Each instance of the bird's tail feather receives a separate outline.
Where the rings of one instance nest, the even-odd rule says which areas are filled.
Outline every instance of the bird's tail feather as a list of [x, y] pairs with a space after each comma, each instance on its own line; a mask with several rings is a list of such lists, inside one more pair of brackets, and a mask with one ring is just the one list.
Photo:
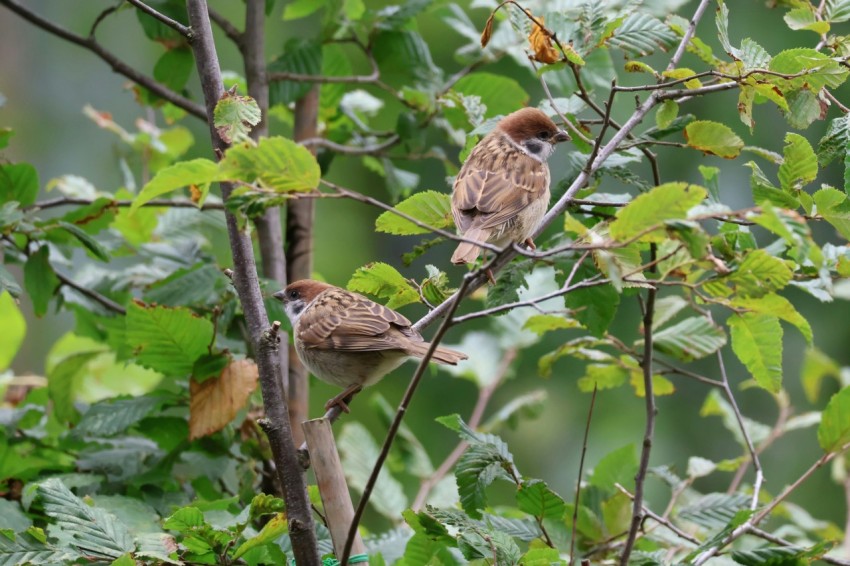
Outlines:
[[[459, 362], [468, 358], [466, 354], [446, 348], [438, 347], [433, 353], [432, 360], [438, 363], [450, 365], [455, 365]], [[422, 358], [426, 353], [431, 344], [427, 342], [412, 343], [407, 349], [406, 354]]]
[[[480, 254], [481, 248], [473, 243], [465, 242], [461, 242], [457, 247], [452, 256], [451, 261], [455, 264], [460, 264], [471, 263], [477, 260]], [[463, 234], [466, 238], [485, 243], [490, 235], [490, 230], [472, 229]]]

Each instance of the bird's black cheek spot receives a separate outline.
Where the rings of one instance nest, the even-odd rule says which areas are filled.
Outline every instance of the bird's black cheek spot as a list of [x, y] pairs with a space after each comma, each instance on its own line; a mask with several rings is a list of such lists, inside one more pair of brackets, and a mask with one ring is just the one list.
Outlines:
[[544, 146], [542, 142], [536, 139], [530, 139], [523, 142], [524, 147], [532, 154], [540, 154], [543, 150]]

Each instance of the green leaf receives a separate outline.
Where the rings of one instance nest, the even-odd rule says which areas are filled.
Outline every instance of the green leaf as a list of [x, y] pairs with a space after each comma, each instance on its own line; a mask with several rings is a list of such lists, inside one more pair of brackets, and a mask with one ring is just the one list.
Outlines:
[[435, 66], [428, 45], [421, 35], [411, 29], [385, 30], [375, 35], [373, 41], [373, 51], [382, 76], [393, 86], [412, 86], [408, 83], [411, 78], [421, 81], [440, 81], [440, 71]]
[[272, 543], [284, 534], [288, 532], [288, 523], [285, 513], [278, 513], [267, 522], [256, 536], [250, 538], [239, 546], [232, 558], [235, 560], [242, 556], [248, 551], [259, 546]]
[[555, 330], [576, 328], [578, 325], [578, 321], [558, 315], [542, 314], [540, 315], [533, 315], [527, 319], [523, 325], [523, 328], [531, 331], [540, 336], [546, 333]]
[[818, 161], [813, 149], [807, 140], [798, 134], [788, 133], [785, 138], [785, 144], [783, 155], [783, 162], [779, 169], [778, 177], [782, 188], [787, 191], [798, 189], [812, 181], [816, 178], [818, 171]]
[[[486, 308], [492, 308], [516, 302], [519, 300], [518, 291], [522, 288], [528, 288], [526, 278], [534, 264], [530, 261], [518, 261], [510, 264], [503, 269], [497, 276], [496, 283], [488, 288], [485, 303]], [[502, 314], [507, 314], [508, 311], [503, 311]]]
[[0, 532], [0, 564], [7, 565], [34, 564], [64, 564], [73, 562], [78, 557], [66, 549], [60, 549], [37, 539], [30, 534], [17, 534], [11, 533], [8, 537]]
[[34, 314], [40, 318], [46, 313], [49, 303], [60, 283], [49, 261], [49, 246], [43, 246], [30, 255], [24, 267], [24, 278], [25, 287], [33, 305]]
[[559, 550], [556, 548], [542, 547], [530, 548], [520, 559], [520, 564], [527, 566], [551, 566], [556, 565], [560, 566], [568, 564], [565, 560], [561, 559]]
[[[268, 69], [270, 73], [279, 72], [313, 76], [321, 75], [322, 65], [322, 48], [318, 41], [299, 38], [293, 38], [286, 42], [283, 54], [269, 64]], [[281, 104], [286, 105], [292, 103], [301, 98], [314, 87], [313, 83], [300, 81], [273, 81], [269, 86], [269, 102], [271, 106]], [[321, 7], [322, 1], [317, 1], [312, 3]]]
[[386, 306], [392, 310], [411, 303], [419, 302], [419, 295], [415, 288], [393, 267], [385, 263], [379, 262], [373, 262], [357, 270], [352, 276], [347, 285], [348, 290], [370, 294], [380, 298], [388, 299]]
[[153, 73], [156, 80], [174, 91], [179, 92], [183, 90], [194, 69], [194, 58], [191, 51], [188, 47], [181, 47], [167, 50], [156, 62]]
[[745, 297], [758, 297], [784, 288], [792, 279], [793, 273], [784, 261], [771, 255], [765, 249], [757, 249], [748, 253], [735, 271], [727, 279], [736, 286], [738, 294]]
[[107, 346], [90, 339], [78, 337], [68, 332], [63, 338], [56, 342], [48, 355], [48, 361], [46, 369], [48, 380], [48, 392], [53, 404], [56, 418], [63, 422], [76, 422], [78, 418], [78, 412], [73, 405], [80, 388], [81, 375], [88, 364], [109, 350]]
[[186, 375], [190, 373], [196, 360], [206, 353], [213, 336], [213, 326], [210, 321], [199, 317], [187, 309], [158, 306], [150, 307], [134, 302], [128, 306], [126, 321], [126, 341], [134, 350], [138, 363], [167, 375]]
[[801, 373], [801, 379], [804, 392], [809, 402], [816, 403], [819, 397], [822, 383], [825, 377], [833, 377], [836, 381], [840, 383], [841, 377], [841, 368], [835, 361], [820, 350], [814, 347], [806, 348]]
[[206, 263], [199, 263], [190, 268], [177, 270], [166, 278], [154, 284], [145, 292], [144, 297], [147, 302], [170, 306], [183, 306], [195, 304], [208, 304], [225, 289], [229, 282], [217, 266]]
[[663, 130], [667, 128], [671, 125], [678, 115], [679, 107], [677, 103], [671, 100], [665, 100], [656, 112], [656, 124], [659, 129]]
[[770, 82], [777, 85], [784, 93], [805, 88], [817, 93], [824, 87], [837, 88], [846, 80], [848, 73], [837, 61], [828, 56], [810, 48], [796, 48], [783, 51], [774, 56], [769, 65], [769, 70], [784, 75], [799, 75], [794, 78], [789, 79], [773, 76], [764, 77]]
[[[355, 422], [346, 422], [339, 436], [338, 443], [342, 465], [349, 487], [355, 491], [362, 492], [367, 482], [380, 451], [379, 447], [369, 432], [362, 424]], [[375, 489], [369, 501], [374, 509], [386, 517], [393, 519], [399, 517], [402, 511], [407, 508], [408, 502], [401, 485], [384, 466], [379, 472]]]
[[11, 294], [5, 291], [0, 291], [0, 328], [3, 328], [3, 340], [0, 340], [0, 371], [7, 369], [18, 352], [26, 333], [26, 322], [17, 305], [15, 300]]
[[488, 108], [483, 116], [487, 118], [508, 114], [522, 107], [528, 102], [529, 96], [519, 83], [513, 79], [505, 76], [482, 72], [475, 72], [467, 75], [460, 79], [453, 87], [454, 91], [468, 95], [480, 96], [481, 101]]
[[817, 208], [817, 213], [833, 226], [845, 239], [850, 240], [850, 203], [845, 193], [831, 187], [826, 187], [819, 190], [812, 195], [815, 204]]
[[782, 339], [783, 333], [778, 317], [759, 313], [746, 313], [731, 316], [728, 321], [731, 333], [731, 342], [733, 350], [737, 356], [750, 372], [759, 386], [773, 393], [778, 393], [782, 387]]
[[[394, 210], [407, 215], [434, 228], [444, 229], [452, 227], [454, 223], [451, 211], [451, 195], [428, 190], [413, 195], [395, 206]], [[409, 235], [429, 233], [429, 229], [423, 228], [392, 212], [386, 210], [376, 220], [375, 225], [376, 231], [399, 235]]]
[[327, 0], [295, 0], [287, 4], [283, 12], [282, 18], [284, 21], [303, 18], [308, 16], [325, 7], [328, 2]]
[[706, 153], [729, 159], [737, 157], [744, 146], [743, 140], [739, 137], [725, 124], [711, 121], [700, 120], [692, 122], [686, 126], [684, 131], [687, 145]]
[[14, 135], [14, 131], [10, 128], [6, 127], [0, 127], [0, 149], [5, 149], [8, 145], [10, 138]]
[[659, 49], [665, 50], [674, 45], [677, 38], [669, 26], [657, 18], [645, 12], [634, 12], [627, 17], [613, 32], [607, 42], [612, 46], [622, 49], [627, 55], [646, 56]]
[[736, 515], [740, 511], [747, 508], [750, 499], [746, 494], [740, 493], [733, 494], [717, 493], [710, 493], [698, 498], [679, 510], [678, 517], [686, 521], [696, 524], [712, 531], [725, 527]]
[[471, 445], [459, 460], [455, 468], [455, 474], [462, 507], [471, 518], [478, 519], [482, 517], [481, 511], [487, 504], [485, 489], [497, 479], [501, 479], [513, 482], [516, 475], [512, 456], [503, 440], [495, 435], [475, 432], [456, 414], [436, 419], [440, 423], [459, 433], [460, 437]]
[[[665, 221], [685, 219], [689, 210], [704, 200], [707, 194], [706, 188], [676, 181], [655, 187], [648, 192], [640, 195], [618, 211], [615, 219], [610, 226], [610, 236], [618, 241], [627, 241], [640, 236], [641, 241], [662, 242], [666, 237], [663, 227]], [[658, 225], [658, 230], [648, 231]]]
[[[807, 128], [815, 121], [826, 117], [826, 108], [823, 106], [818, 94], [807, 90], [802, 90], [788, 93], [787, 98], [786, 109], [784, 115], [790, 126], [797, 129], [803, 129]], [[766, 92], [770, 93], [774, 91], [765, 90]]]
[[214, 111], [214, 124], [219, 135], [224, 142], [229, 143], [245, 141], [253, 127], [260, 123], [262, 116], [259, 106], [253, 98], [246, 96], [240, 96], [226, 91], [216, 105]]
[[842, 22], [850, 20], [850, 0], [827, 0], [825, 3], [825, 19], [830, 22], [835, 23]]
[[114, 559], [135, 549], [133, 539], [127, 527], [115, 516], [97, 507], [90, 507], [77, 497], [58, 478], [50, 478], [38, 484], [38, 494], [44, 506], [45, 513], [61, 522], [63, 528], [71, 537], [70, 543], [88, 556]]
[[90, 406], [72, 432], [73, 436], [84, 436], [109, 437], [124, 431], [144, 418], [156, 407], [162, 403], [162, 397], [143, 396], [135, 398], [106, 400]]
[[176, 511], [164, 521], [163, 528], [183, 533], [189, 532], [193, 529], [205, 525], [203, 513], [196, 507], [190, 506], [181, 508]]
[[69, 233], [74, 237], [96, 258], [104, 262], [108, 262], [110, 258], [108, 251], [95, 239], [76, 225], [62, 221], [57, 222], [58, 228]]
[[19, 297], [22, 292], [22, 290], [15, 278], [1, 263], [0, 266], [0, 293], [7, 291], [15, 298]]
[[624, 384], [629, 377], [629, 371], [620, 365], [615, 363], [610, 364], [589, 364], [586, 368], [586, 374], [580, 378], [577, 383], [580, 391], [587, 393], [591, 392], [596, 388], [599, 390], [614, 389]]
[[807, 343], [811, 346], [813, 339], [813, 335], [811, 327], [808, 321], [798, 312], [790, 301], [782, 296], [771, 293], [760, 297], [735, 298], [731, 304], [739, 308], [748, 310], [757, 313], [774, 315], [783, 320], [795, 326], [805, 338]]
[[[566, 305], [573, 313], [574, 318], [595, 336], [600, 337], [604, 336], [613, 320], [620, 302], [620, 294], [610, 285], [597, 285], [574, 290], [567, 294], [565, 300]], [[584, 265], [576, 272], [576, 280], [581, 281], [597, 274], [595, 270]]]
[[198, 158], [192, 160], [180, 162], [162, 169], [144, 186], [132, 203], [131, 212], [156, 198], [183, 187], [196, 186], [204, 195], [208, 191], [210, 183], [220, 179], [219, 165], [207, 159]]
[[39, 183], [37, 171], [33, 166], [27, 163], [12, 164], [0, 165], [0, 203], [5, 203], [11, 201], [18, 201], [22, 207], [31, 205], [35, 203], [39, 190]]
[[543, 481], [534, 479], [521, 482], [516, 493], [517, 506], [522, 511], [540, 519], [552, 519], [559, 520], [563, 518], [566, 507], [565, 502], [561, 496], [556, 493]]
[[317, 188], [321, 173], [317, 161], [307, 148], [288, 139], [278, 136], [261, 139], [257, 145], [245, 142], [231, 147], [225, 154], [220, 164], [222, 178], [251, 184], [256, 183], [264, 188], [281, 193], [307, 191]]
[[830, 28], [829, 22], [817, 19], [815, 15], [814, 6], [808, 5], [790, 10], [782, 17], [790, 29], [795, 30], [805, 30], [814, 32], [819, 35], [826, 34]]
[[655, 332], [653, 340], [654, 346], [661, 352], [684, 361], [689, 361], [705, 357], [717, 351], [726, 344], [726, 335], [722, 328], [714, 324], [707, 317], [697, 316], [688, 318], [674, 325]]
[[818, 440], [820, 445], [825, 452], [837, 452], [850, 442], [850, 387], [845, 387], [833, 395], [823, 412], [818, 430]]
[[589, 479], [590, 484], [608, 493], [613, 493], [617, 491], [615, 484], [619, 484], [632, 491], [634, 483], [634, 477], [638, 467], [637, 455], [634, 445], [627, 445], [613, 451], [604, 456], [594, 468]]
[[818, 160], [821, 167], [824, 167], [837, 158], [842, 158], [847, 154], [848, 143], [850, 143], [850, 115], [842, 115], [830, 121], [829, 125], [825, 134], [819, 141], [817, 150]]

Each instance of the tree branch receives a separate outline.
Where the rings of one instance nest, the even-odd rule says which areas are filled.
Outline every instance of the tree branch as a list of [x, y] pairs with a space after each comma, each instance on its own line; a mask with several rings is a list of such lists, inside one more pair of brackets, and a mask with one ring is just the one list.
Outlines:
[[161, 98], [184, 110], [190, 114], [203, 120], [207, 120], [207, 115], [203, 107], [171, 90], [150, 77], [142, 74], [124, 62], [97, 42], [93, 37], [85, 38], [51, 22], [20, 4], [17, 0], [0, 0], [0, 4], [6, 7], [34, 25], [62, 39], [91, 51], [109, 65], [114, 72], [124, 76], [140, 86], [144, 87]]
[[192, 30], [188, 27], [159, 12], [140, 0], [125, 0], [129, 3], [133, 5], [143, 12], [151, 16], [175, 30], [186, 38], [191, 42], [192, 38]]
[[[299, 565], [316, 566], [320, 565], [311, 507], [302, 470], [299, 464], [290, 426], [286, 401], [281, 389], [281, 374], [277, 325], [270, 330], [261, 292], [250, 237], [241, 231], [233, 214], [225, 212], [235, 272], [234, 282], [255, 349], [261, 384], [261, 388], [268, 424], [265, 428], [269, 440], [287, 508], [288, 526], [295, 560]], [[190, 24], [196, 35], [192, 46], [204, 95], [207, 115], [211, 118], [216, 104], [224, 93], [220, 70], [205, 0], [186, 0]], [[213, 147], [219, 155], [228, 148], [217, 133], [210, 118], [209, 122]], [[226, 200], [234, 187], [228, 183], [221, 183], [222, 196]]]
[[[225, 205], [222, 203], [206, 203], [200, 206], [196, 203], [188, 200], [179, 200], [153, 199], [140, 206], [145, 207], [186, 208], [193, 208], [200, 211], [217, 210], [225, 210]], [[69, 197], [60, 197], [35, 203], [24, 208], [25, 211], [50, 209], [51, 208], [72, 205], [91, 205], [96, 199]], [[123, 207], [129, 207], [133, 205], [134, 200], [111, 200], [108, 206]]]

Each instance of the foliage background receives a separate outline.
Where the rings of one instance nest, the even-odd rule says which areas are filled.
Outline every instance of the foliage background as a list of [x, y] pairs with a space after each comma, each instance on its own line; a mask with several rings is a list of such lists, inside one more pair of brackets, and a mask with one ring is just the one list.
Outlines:
[[[86, 104], [111, 113], [118, 123], [129, 127], [140, 113], [124, 80], [88, 53], [33, 28], [5, 11], [0, 12], [0, 90], [7, 100], [0, 110], [0, 123], [17, 131], [5, 156], [12, 161], [29, 161], [38, 169], [42, 183], [67, 172], [84, 176], [98, 187], [109, 191], [121, 184], [114, 137], [96, 127], [80, 110]], [[589, 396], [579, 392], [574, 381], [583, 374], [584, 363], [561, 359], [549, 381], [538, 376], [537, 358], [554, 347], [552, 340], [521, 351], [513, 380], [499, 390], [491, 406], [498, 407], [515, 396], [542, 387], [549, 393], [542, 416], [504, 435], [526, 474], [543, 478], [564, 497], [574, 489]], [[329, 281], [343, 286], [355, 269], [369, 261], [380, 260], [398, 266], [404, 275], [421, 276], [421, 262], [408, 270], [400, 267], [399, 257], [412, 241], [375, 234], [373, 228], [379, 210], [344, 199], [318, 202], [316, 233], [316, 271]], [[659, 410], [652, 464], [669, 464], [683, 473], [688, 455], [697, 454], [713, 460], [736, 456], [726, 444], [715, 443], [724, 436], [718, 418], [698, 416], [708, 389], [692, 381], [676, 379], [677, 393], [658, 399]], [[454, 445], [455, 435], [432, 421], [433, 415], [468, 414], [476, 396], [473, 384], [437, 371], [426, 378], [406, 419], [437, 462]], [[618, 446], [640, 443], [644, 404], [626, 387], [599, 393], [588, 449], [589, 465]], [[729, 123], [747, 143], [781, 152], [786, 124], [772, 104], [755, 108], [756, 130], [752, 136], [736, 117], [737, 90], [687, 102], [682, 109], [693, 106], [701, 117]], [[791, 288], [786, 292], [806, 318], [815, 322], [815, 343], [841, 365], [850, 365], [848, 306], [842, 299], [827, 305]], [[786, 29], [780, 10], [765, 10], [761, 0], [731, 1], [730, 35], [737, 39], [752, 35], [772, 54], [792, 46], [800, 37]], [[821, 454], [811, 429], [789, 433], [761, 457], [768, 474], [766, 488], [774, 494]], [[690, 158], [666, 160], [664, 149], [658, 151], [664, 178], [700, 181], [697, 165], [721, 166], [721, 195], [731, 207], [749, 204], [748, 169], [690, 151]], [[13, 365], [14, 372], [43, 374], [47, 348], [74, 323], [69, 315], [34, 317], [27, 299], [21, 302], [28, 321], [28, 339]], [[133, 12], [124, 10], [99, 31], [99, 37], [127, 61], [142, 69], [151, 69], [162, 49], [141, 37]], [[844, 491], [830, 479], [826, 468], [800, 488], [791, 498], [823, 518], [844, 524]], [[451, 72], [459, 68], [452, 55], [463, 40], [443, 23], [439, 6], [419, 18], [419, 29], [428, 42], [436, 65]], [[383, 179], [366, 170], [357, 158], [336, 158], [328, 178], [388, 201]], [[103, 7], [101, 3], [32, 1], [32, 9], [81, 31]], [[798, 332], [786, 332], [784, 380], [799, 413], [811, 409], [802, 394], [798, 379], [804, 343]], [[319, 18], [280, 22], [278, 6], [267, 27], [268, 56], [273, 57], [291, 37], [313, 37]], [[775, 405], [761, 389], [736, 392], [743, 414], [769, 424], [775, 417]], [[524, 68], [507, 58], [482, 70], [514, 77], [530, 94], [533, 105], [544, 96], [536, 79]], [[405, 164], [421, 176], [420, 187], [449, 192], [444, 167], [432, 159]], [[378, 391], [392, 402], [399, 399], [413, 366], [405, 366], [365, 395]], [[614, 331], [637, 339], [639, 319], [635, 301], [623, 301]], [[383, 437], [384, 425], [370, 412], [365, 398], [358, 400], [353, 418], [364, 421], [377, 437]], [[197, 156], [208, 157], [205, 125], [189, 117], [183, 123], [195, 133]], [[336, 391], [313, 380], [310, 414], [319, 415], [324, 400]], [[239, 70], [231, 45], [218, 36], [223, 69]], [[719, 51], [712, 17], [705, 17], [696, 33]], [[427, 262], [446, 267], [451, 246], [445, 245], [427, 255]], [[815, 146], [827, 127], [825, 120], [801, 132]], [[731, 355], [726, 357], [733, 383], [741, 383], [746, 373]], [[696, 485], [703, 491], [725, 490], [724, 478], [715, 476]], [[841, 168], [836, 163], [825, 171], [827, 182], [842, 187]], [[488, 14], [488, 8], [466, 9], [480, 30]], [[396, 107], [386, 106], [383, 127], [394, 127]], [[552, 162], [553, 179], [560, 179], [565, 171], [557, 153]], [[230, 0], [210, 3], [224, 14], [236, 13]], [[402, 311], [413, 320], [425, 312], [415, 304]], [[217, 254], [224, 266], [230, 253], [223, 240]], [[831, 382], [821, 396], [820, 406], [837, 386]], [[632, 108], [624, 103], [613, 115], [627, 116]], [[704, 372], [711, 376], [714, 359], [704, 360]], [[835, 92], [839, 99], [847, 100], [847, 85]], [[695, 3], [689, 2], [679, 12], [688, 15]], [[461, 268], [449, 268], [450, 276], [460, 278]], [[622, 55], [615, 53], [615, 66], [622, 68]], [[825, 222], [813, 229], [831, 231]], [[453, 159], [458, 150], [446, 147]], [[650, 501], [655, 483], [649, 481]]]

